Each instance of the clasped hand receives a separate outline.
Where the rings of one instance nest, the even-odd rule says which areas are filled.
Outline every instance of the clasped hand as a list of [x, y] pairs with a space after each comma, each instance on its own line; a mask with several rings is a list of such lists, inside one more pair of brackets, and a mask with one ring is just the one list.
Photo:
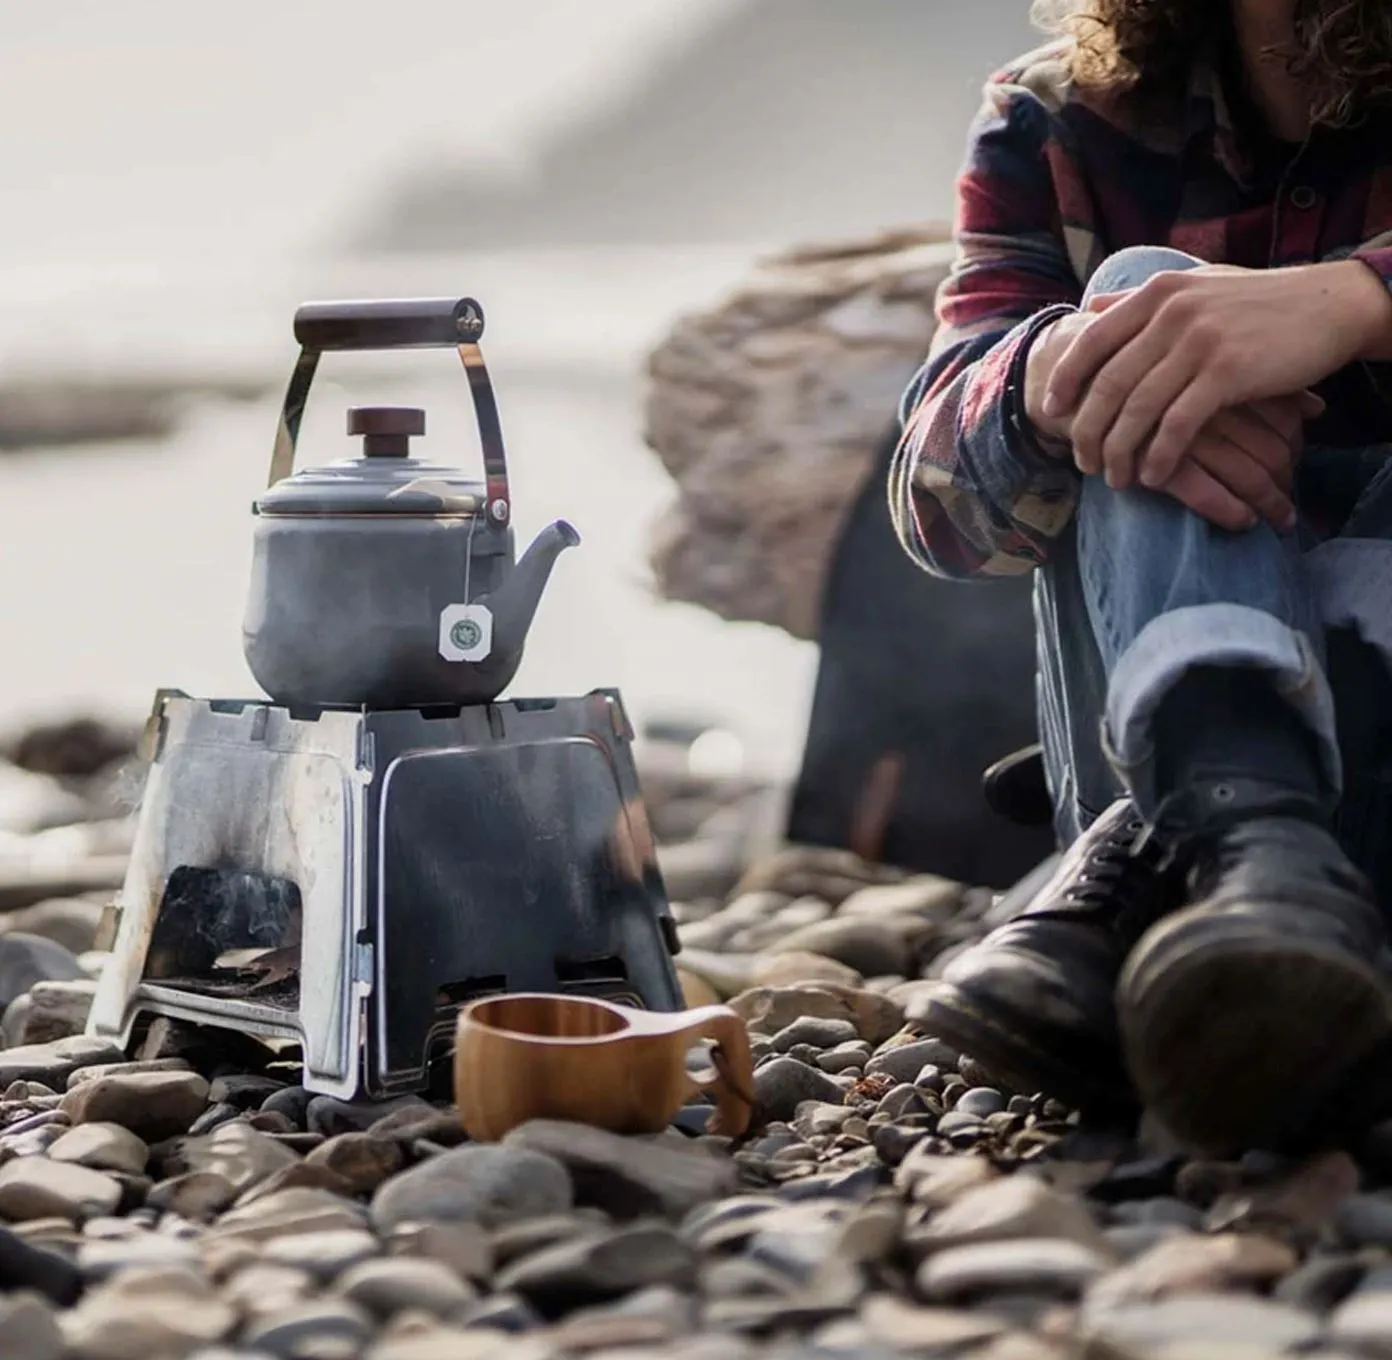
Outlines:
[[1392, 301], [1380, 280], [1362, 264], [1349, 263], [1255, 272], [1220, 265], [1158, 274], [1134, 291], [1096, 297], [1083, 311], [1061, 319], [1037, 340], [1029, 357], [1025, 407], [1042, 435], [1068, 443], [1078, 467], [1119, 489], [1137, 483], [1166, 492], [1221, 528], [1244, 529], [1263, 518], [1282, 530], [1293, 525], [1292, 474], [1303, 445], [1303, 425], [1324, 409], [1308, 388], [1377, 345], [1392, 319]]

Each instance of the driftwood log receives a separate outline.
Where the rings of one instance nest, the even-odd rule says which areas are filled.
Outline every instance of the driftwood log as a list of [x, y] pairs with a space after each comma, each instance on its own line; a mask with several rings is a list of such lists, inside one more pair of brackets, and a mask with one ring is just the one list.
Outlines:
[[656, 527], [650, 562], [659, 592], [668, 599], [701, 605], [726, 620], [764, 622], [805, 640], [817, 637], [819, 607], [834, 545], [894, 415], [902, 390], [926, 354], [934, 328], [933, 299], [953, 251], [945, 228], [926, 226], [842, 246], [796, 250], [764, 262], [746, 284], [713, 309], [681, 319], [650, 357], [644, 436], [676, 483], [677, 499]]

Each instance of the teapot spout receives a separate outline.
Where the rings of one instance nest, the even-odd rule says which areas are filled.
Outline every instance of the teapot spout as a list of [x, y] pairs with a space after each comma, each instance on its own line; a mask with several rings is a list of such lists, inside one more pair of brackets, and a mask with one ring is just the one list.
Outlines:
[[581, 542], [579, 532], [567, 521], [557, 520], [542, 530], [518, 560], [503, 582], [483, 600], [492, 612], [497, 637], [505, 650], [520, 646], [529, 629], [541, 596], [557, 558], [562, 551]]

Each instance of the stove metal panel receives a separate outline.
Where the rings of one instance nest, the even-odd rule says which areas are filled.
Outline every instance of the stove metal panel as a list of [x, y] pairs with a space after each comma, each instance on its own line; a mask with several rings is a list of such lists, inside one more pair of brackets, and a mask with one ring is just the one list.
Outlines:
[[[454, 1010], [481, 989], [595, 990], [663, 1010], [683, 1004], [668, 950], [674, 934], [629, 746], [632, 735], [617, 694], [601, 691], [582, 697], [491, 704], [444, 713], [324, 711], [300, 717], [265, 703], [207, 701], [172, 692], [159, 696], [151, 726], [152, 758], [111, 961], [99, 984], [87, 1031], [126, 1043], [141, 1011], [300, 1042], [307, 1089], [342, 1096], [415, 1090], [426, 1082], [429, 1052], [452, 1036]], [[298, 991], [281, 981], [243, 987], [226, 967], [187, 977], [191, 956], [205, 963], [239, 931], [265, 946], [286, 917], [286, 892], [257, 897], [266, 877], [296, 888]], [[237, 889], [235, 903], [204, 902], [195, 922], [181, 921], [182, 897], [160, 907], [178, 869], [215, 870]]]

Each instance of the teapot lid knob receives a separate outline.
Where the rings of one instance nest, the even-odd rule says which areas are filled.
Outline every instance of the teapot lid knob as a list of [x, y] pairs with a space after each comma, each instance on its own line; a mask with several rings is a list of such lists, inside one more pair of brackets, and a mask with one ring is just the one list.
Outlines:
[[347, 416], [347, 431], [350, 436], [363, 436], [363, 453], [365, 457], [409, 457], [409, 438], [423, 435], [425, 431], [425, 412], [422, 408], [402, 407], [355, 407], [349, 409]]

